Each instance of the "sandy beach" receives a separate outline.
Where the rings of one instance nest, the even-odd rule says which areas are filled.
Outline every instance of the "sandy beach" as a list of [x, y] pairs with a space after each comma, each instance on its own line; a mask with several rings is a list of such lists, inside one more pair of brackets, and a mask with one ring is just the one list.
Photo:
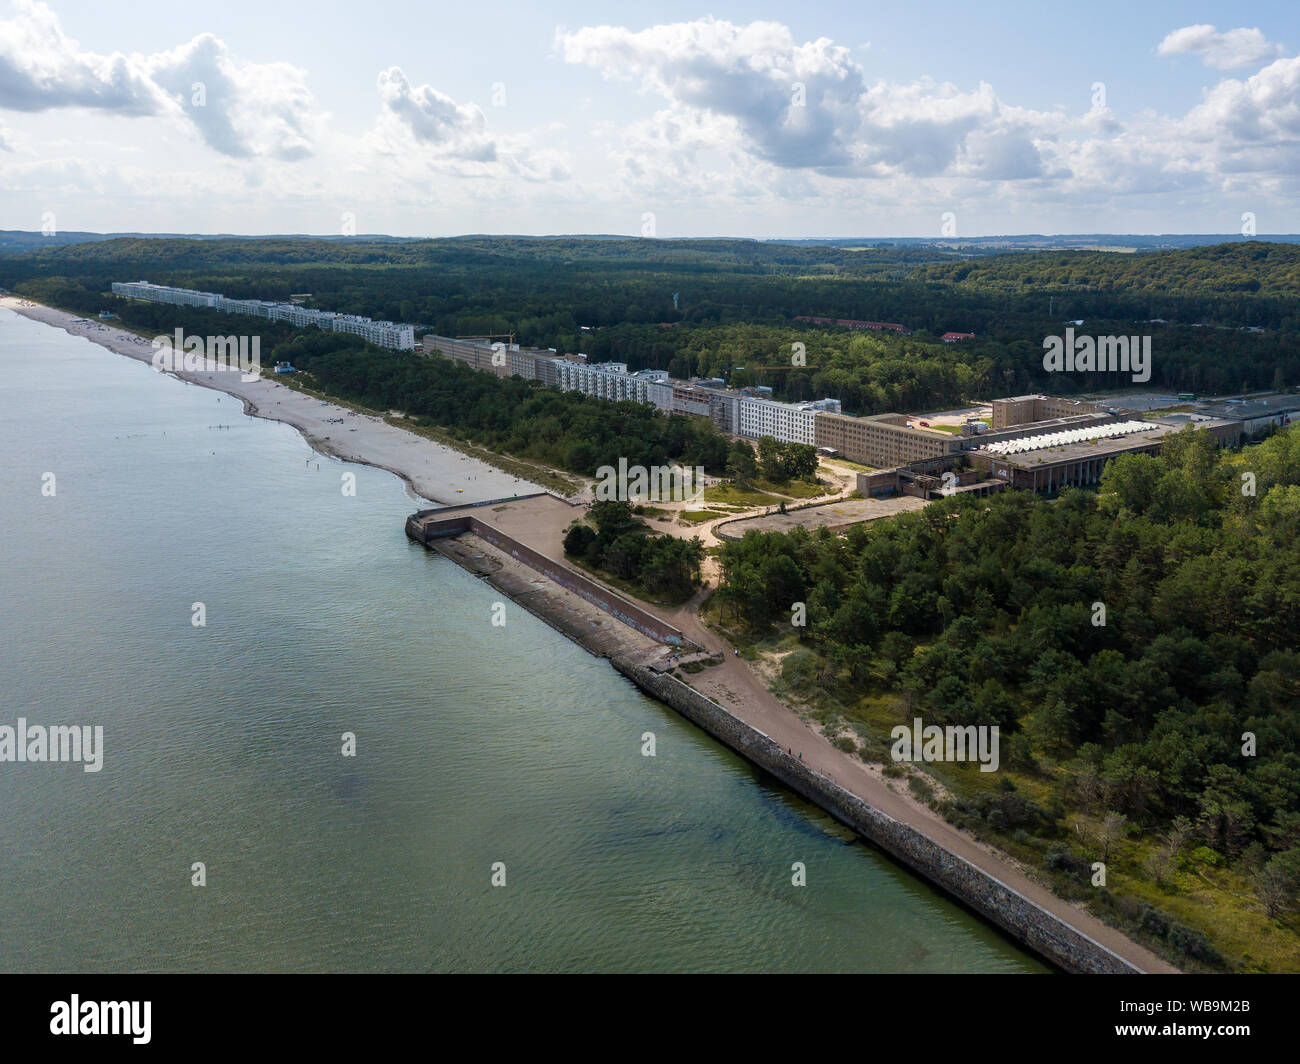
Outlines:
[[[389, 424], [378, 417], [359, 413], [286, 388], [271, 373], [253, 380], [209, 363], [206, 370], [168, 372], [186, 382], [221, 391], [240, 399], [247, 414], [292, 425], [320, 454], [387, 470], [402, 478], [418, 496], [435, 504], [477, 502], [539, 492], [542, 488], [436, 442]], [[154, 353], [150, 341], [108, 322], [86, 319], [10, 295], [0, 297], [0, 307], [52, 326], [149, 365]]]

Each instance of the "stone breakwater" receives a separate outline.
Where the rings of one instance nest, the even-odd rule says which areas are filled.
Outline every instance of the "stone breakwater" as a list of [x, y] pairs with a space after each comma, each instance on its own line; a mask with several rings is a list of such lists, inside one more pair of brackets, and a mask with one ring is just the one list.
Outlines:
[[617, 655], [609, 659], [615, 668], [642, 690], [666, 704], [724, 744], [854, 830], [859, 835], [960, 902], [1057, 967], [1070, 973], [1140, 974], [1139, 969], [1009, 887], [911, 827], [889, 817], [792, 756], [762, 732], [731, 714], [723, 707], [670, 675], [658, 673]]

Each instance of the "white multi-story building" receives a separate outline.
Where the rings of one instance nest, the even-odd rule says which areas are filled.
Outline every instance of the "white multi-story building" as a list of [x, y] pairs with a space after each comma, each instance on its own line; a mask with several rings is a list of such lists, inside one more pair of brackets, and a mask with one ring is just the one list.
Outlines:
[[143, 281], [137, 282], [113, 282], [112, 287], [113, 294], [125, 297], [177, 305], [183, 305], [218, 308], [223, 299], [220, 294], [156, 285]]
[[270, 317], [274, 320], [281, 320], [300, 327], [314, 326], [327, 331], [333, 331], [333, 321], [338, 315], [333, 312], [323, 311], [294, 304], [276, 303], [271, 306]]
[[647, 392], [647, 400], [663, 413], [671, 415], [674, 411], [674, 392], [671, 380], [666, 379], [652, 379], [648, 381]]
[[813, 404], [791, 404], [744, 396], [739, 399], [738, 421], [739, 435], [755, 439], [765, 436], [770, 436], [782, 442], [813, 444], [815, 440], [815, 418], [817, 411], [809, 407]]
[[335, 314], [332, 320], [332, 331], [354, 334], [380, 346], [404, 350], [414, 350], [415, 344], [413, 326], [394, 323], [390, 321], [375, 321], [367, 317], [351, 315]]
[[579, 391], [585, 394], [613, 401], [650, 402], [649, 390], [654, 378], [628, 373], [626, 363], [607, 363], [591, 365], [562, 359], [553, 360], [556, 372], [557, 386], [564, 391]]
[[328, 331], [352, 333], [380, 346], [400, 350], [415, 350], [414, 325], [372, 320], [367, 317], [344, 315], [288, 303], [252, 300], [227, 299], [219, 294], [140, 282], [114, 282], [111, 287], [115, 295], [176, 305], [207, 307], [230, 313], [244, 314], [288, 323], [300, 327], [313, 326]]

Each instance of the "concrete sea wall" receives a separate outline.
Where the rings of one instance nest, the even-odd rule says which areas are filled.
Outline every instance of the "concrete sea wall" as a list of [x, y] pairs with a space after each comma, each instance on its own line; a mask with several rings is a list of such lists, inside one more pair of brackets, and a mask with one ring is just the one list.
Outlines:
[[836, 818], [908, 868], [921, 875], [1039, 955], [1069, 973], [1135, 974], [1139, 969], [966, 860], [954, 854], [915, 829], [889, 817], [792, 756], [770, 738], [676, 678], [659, 673], [616, 656], [610, 662], [642, 690], [671, 707], [718, 740]]
[[453, 512], [439, 518], [440, 509], [420, 511], [408, 518], [405, 529], [409, 537], [427, 546], [432, 539], [471, 532], [505, 553], [513, 557], [632, 628], [669, 645], [684, 647], [695, 646], [678, 629], [586, 576], [543, 555], [479, 518], [471, 511], [475, 508], [518, 500], [514, 498], [507, 500], [493, 500], [468, 507], [444, 508]]

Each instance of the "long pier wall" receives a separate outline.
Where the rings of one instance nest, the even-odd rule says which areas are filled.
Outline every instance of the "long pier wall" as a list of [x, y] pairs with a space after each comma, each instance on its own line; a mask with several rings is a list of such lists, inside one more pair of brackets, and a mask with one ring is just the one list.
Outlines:
[[[529, 547], [466, 510], [471, 507], [449, 507], [453, 512], [439, 518], [440, 509], [421, 511], [406, 519], [407, 536], [426, 546], [434, 539], [469, 532], [518, 560], [622, 622], [650, 637], [673, 646], [694, 647], [680, 630], [579, 572], [561, 564]], [[473, 504], [478, 507], [516, 501], [520, 497]]]

